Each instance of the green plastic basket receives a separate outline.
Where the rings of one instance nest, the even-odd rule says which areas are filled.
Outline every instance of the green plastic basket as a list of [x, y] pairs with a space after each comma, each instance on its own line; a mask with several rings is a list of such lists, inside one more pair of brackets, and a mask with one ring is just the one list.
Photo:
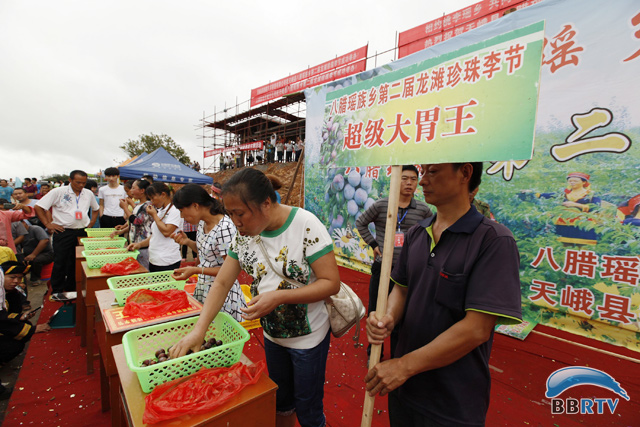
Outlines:
[[241, 356], [245, 342], [249, 340], [249, 333], [234, 319], [226, 313], [219, 312], [205, 334], [205, 340], [213, 338], [223, 341], [223, 345], [162, 362], [149, 366], [141, 366], [144, 359], [154, 359], [156, 351], [162, 348], [168, 352], [169, 347], [174, 345], [191, 331], [198, 320], [199, 316], [187, 318], [132, 330], [124, 334], [123, 341], [125, 356], [129, 369], [137, 374], [142, 389], [145, 393], [149, 393], [157, 386], [169, 381], [195, 373], [203, 367], [209, 368], [230, 366], [238, 362]]
[[[107, 279], [107, 283], [114, 293], [119, 306], [124, 306], [128, 297], [139, 289], [147, 289], [155, 291], [160, 291], [176, 289], [179, 290], [184, 290], [186, 282], [184, 281], [176, 281], [164, 282], [124, 288], [115, 288], [109, 281], [112, 279]], [[121, 277], [129, 277], [127, 276], [118, 276]]]
[[[161, 288], [157, 289], [154, 287], [167, 283], [176, 283], [175, 279], [171, 276], [173, 272], [172, 270], [168, 271], [164, 271], [131, 275], [113, 277], [106, 280], [110, 289], [114, 292], [116, 299], [120, 306], [123, 306], [128, 296], [137, 290], [145, 288], [147, 289], [158, 290], [173, 289], [171, 288]], [[184, 285], [180, 289], [184, 289]]]
[[88, 268], [97, 269], [102, 267], [106, 264], [113, 263], [117, 263], [131, 257], [132, 258], [137, 259], [140, 251], [129, 251], [126, 249], [111, 249], [109, 250], [86, 250], [82, 252], [83, 257], [85, 257]]
[[108, 238], [81, 238], [80, 240], [82, 244], [85, 248], [85, 250], [94, 250], [106, 248], [123, 248], [126, 244], [126, 239], [122, 237], [117, 237], [112, 239]]
[[85, 228], [86, 233], [89, 238], [106, 237], [110, 236], [110, 234], [117, 230], [114, 229], [116, 228]]

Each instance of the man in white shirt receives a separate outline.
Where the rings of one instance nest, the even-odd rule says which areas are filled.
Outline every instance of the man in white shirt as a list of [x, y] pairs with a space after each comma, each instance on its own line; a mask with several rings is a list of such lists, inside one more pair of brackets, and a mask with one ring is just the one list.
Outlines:
[[115, 167], [109, 167], [104, 172], [108, 185], [99, 188], [98, 194], [100, 209], [100, 225], [104, 228], [113, 228], [117, 225], [124, 225], [126, 222], [125, 212], [120, 205], [120, 201], [128, 197], [123, 186], [118, 183], [119, 177], [119, 170]]
[[[45, 196], [37, 202], [35, 209], [38, 217], [53, 237], [54, 263], [51, 277], [52, 299], [62, 301], [75, 298], [75, 251], [78, 237], [86, 237], [85, 228], [91, 228], [95, 223], [99, 206], [92, 192], [84, 187], [87, 180], [87, 174], [80, 170], [75, 170], [70, 173], [70, 182], [68, 186], [59, 187], [52, 190]], [[48, 218], [47, 211], [52, 208], [52, 221]], [[93, 209], [93, 214], [89, 220], [88, 212], [89, 208]]]

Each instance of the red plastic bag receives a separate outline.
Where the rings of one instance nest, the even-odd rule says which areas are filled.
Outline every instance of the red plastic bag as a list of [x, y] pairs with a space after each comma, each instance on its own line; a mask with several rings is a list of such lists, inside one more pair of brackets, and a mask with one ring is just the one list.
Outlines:
[[117, 275], [126, 275], [140, 268], [140, 264], [133, 257], [129, 257], [122, 261], [117, 263], [113, 263], [105, 264], [101, 269], [102, 273]]
[[209, 369], [203, 368], [198, 372], [187, 377], [177, 379], [157, 387], [145, 399], [145, 411], [143, 415], [143, 423], [151, 424], [189, 414], [199, 414], [209, 412], [223, 404], [238, 393], [248, 385], [256, 383], [265, 368], [265, 362], [261, 361], [253, 365], [249, 366], [239, 363], [227, 368], [215, 368]]
[[156, 387], [145, 399], [146, 406], [143, 416], [143, 423], [152, 424], [169, 419], [175, 418], [185, 414], [199, 414], [209, 412], [223, 404], [238, 393], [248, 385], [255, 384], [266, 367], [264, 360], [249, 366], [239, 362], [230, 367], [203, 369], [193, 374], [183, 378], [179, 378]]
[[162, 291], [155, 291], [147, 289], [141, 289], [131, 294], [126, 300], [123, 312], [124, 316], [141, 317], [147, 319], [154, 318], [172, 311], [189, 308], [190, 304], [188, 300], [186, 292], [182, 290], [173, 289]]

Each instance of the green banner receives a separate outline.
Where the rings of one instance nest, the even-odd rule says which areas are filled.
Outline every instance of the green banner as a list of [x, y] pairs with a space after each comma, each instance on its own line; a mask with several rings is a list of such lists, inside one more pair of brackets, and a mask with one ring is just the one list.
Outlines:
[[324, 115], [329, 131], [322, 134], [323, 144], [320, 163], [329, 167], [364, 166], [471, 161], [498, 161], [531, 159], [532, 154], [544, 34], [544, 20], [441, 56], [427, 60], [365, 80], [327, 94]]

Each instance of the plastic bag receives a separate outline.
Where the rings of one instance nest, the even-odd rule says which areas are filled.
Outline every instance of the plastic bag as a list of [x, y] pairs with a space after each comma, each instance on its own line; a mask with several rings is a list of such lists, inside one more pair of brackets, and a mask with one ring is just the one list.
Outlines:
[[122, 261], [117, 263], [108, 263], [101, 267], [101, 272], [106, 274], [121, 275], [126, 275], [140, 268], [140, 264], [133, 257], [129, 257]]
[[182, 290], [173, 289], [161, 291], [155, 291], [147, 289], [141, 289], [131, 294], [126, 300], [123, 312], [124, 316], [141, 317], [145, 319], [154, 318], [176, 310], [189, 308], [190, 304], [188, 300], [186, 292]]
[[186, 414], [199, 414], [209, 412], [222, 405], [248, 385], [255, 384], [266, 367], [264, 360], [248, 366], [239, 362], [230, 367], [203, 369], [184, 378], [179, 378], [156, 387], [150, 394], [145, 397], [145, 410], [143, 416], [143, 423], [152, 424], [177, 417]]

